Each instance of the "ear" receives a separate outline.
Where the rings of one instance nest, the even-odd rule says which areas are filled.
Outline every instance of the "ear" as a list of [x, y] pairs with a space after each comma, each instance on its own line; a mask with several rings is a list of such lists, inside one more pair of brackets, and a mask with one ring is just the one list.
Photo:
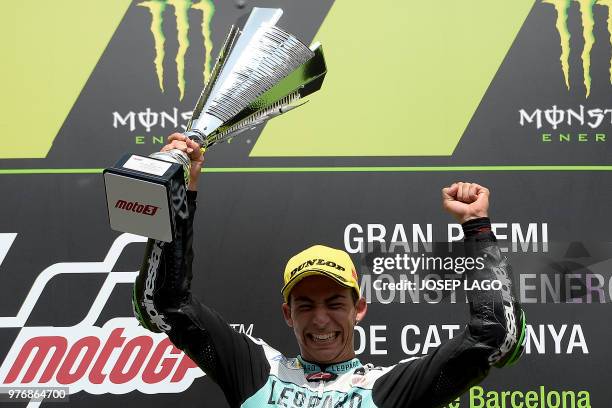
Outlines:
[[356, 309], [356, 321], [359, 322], [363, 321], [367, 312], [367, 303], [365, 299], [366, 298], [361, 297], [357, 302], [355, 307]]
[[287, 303], [283, 303], [282, 306], [282, 310], [283, 316], [287, 325], [290, 327], [293, 327], [293, 321], [291, 315], [291, 311], [290, 307]]

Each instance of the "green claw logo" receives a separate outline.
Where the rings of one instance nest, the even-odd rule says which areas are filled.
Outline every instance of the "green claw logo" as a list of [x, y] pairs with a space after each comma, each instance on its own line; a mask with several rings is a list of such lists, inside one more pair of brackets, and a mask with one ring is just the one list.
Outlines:
[[164, 72], [163, 63], [165, 55], [165, 36], [163, 30], [163, 18], [165, 9], [168, 5], [174, 8], [174, 14], [176, 19], [178, 46], [177, 54], [175, 58], [177, 73], [177, 84], [179, 91], [179, 100], [183, 100], [185, 89], [184, 71], [185, 67], [185, 55], [190, 44], [188, 34], [189, 29], [188, 12], [191, 8], [202, 12], [201, 34], [203, 38], [205, 53], [205, 60], [203, 70], [203, 80], [205, 84], [210, 76], [211, 68], [211, 56], [213, 45], [211, 38], [211, 20], [216, 8], [211, 0], [202, 0], [196, 4], [190, 0], [149, 0], [138, 3], [138, 5], [149, 9], [151, 16], [151, 24], [150, 29], [154, 39], [155, 55], [154, 64], [160, 88], [164, 93]]
[[[610, 42], [612, 45], [612, 0], [542, 0], [543, 3], [550, 4], [555, 7], [557, 14], [556, 26], [560, 36], [561, 44], [561, 55], [560, 59], [567, 89], [570, 89], [569, 69], [570, 39], [571, 36], [567, 25], [568, 15], [568, 11], [572, 1], [577, 2], [580, 9], [583, 32], [584, 46], [583, 51], [581, 56], [583, 68], [583, 80], [586, 91], [586, 97], [590, 96], [591, 85], [590, 68], [591, 60], [590, 56], [595, 40], [593, 32], [594, 26], [593, 7], [597, 5], [607, 8], [608, 12], [607, 24], [610, 35]], [[612, 85], [612, 58], [610, 64], [610, 81]]]

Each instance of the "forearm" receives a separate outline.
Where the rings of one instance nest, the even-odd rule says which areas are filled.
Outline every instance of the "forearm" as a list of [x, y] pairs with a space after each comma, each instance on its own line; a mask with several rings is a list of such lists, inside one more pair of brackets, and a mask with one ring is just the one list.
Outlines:
[[525, 326], [524, 315], [515, 293], [512, 270], [506, 259], [502, 254], [498, 246], [488, 218], [480, 218], [463, 223], [466, 256], [476, 259], [481, 258], [483, 268], [472, 270], [466, 273], [467, 287], [482, 287], [485, 281], [499, 281], [502, 289], [496, 290], [492, 289], [486, 290], [479, 289], [469, 290], [467, 294], [470, 307], [470, 321], [468, 327], [470, 335], [477, 341], [476, 346], [488, 349], [487, 357], [489, 365], [503, 366], [514, 362], [520, 355], [525, 332]]
[[192, 276], [193, 251], [192, 247], [193, 227], [193, 218], [196, 207], [196, 192], [188, 192], [187, 197], [188, 201], [189, 215], [186, 219], [176, 218], [176, 234], [173, 238], [173, 242], [167, 243], [150, 239], [147, 243], [144, 259], [138, 276], [135, 282], [132, 302], [135, 314], [142, 325], [153, 332], [168, 332], [171, 328], [171, 324], [168, 318], [167, 313], [180, 309], [181, 305], [190, 303], [190, 287]]

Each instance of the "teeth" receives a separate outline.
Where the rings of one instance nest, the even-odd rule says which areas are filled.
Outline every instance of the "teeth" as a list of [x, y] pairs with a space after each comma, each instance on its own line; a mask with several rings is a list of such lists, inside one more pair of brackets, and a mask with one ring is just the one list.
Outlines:
[[335, 335], [334, 333], [330, 333], [328, 334], [320, 335], [314, 334], [312, 335], [315, 340], [320, 341], [324, 341], [329, 340], [335, 337]]

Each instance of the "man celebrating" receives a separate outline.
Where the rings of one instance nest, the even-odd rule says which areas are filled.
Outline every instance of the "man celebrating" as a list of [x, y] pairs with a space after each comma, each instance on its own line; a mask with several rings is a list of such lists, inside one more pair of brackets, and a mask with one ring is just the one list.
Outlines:
[[214, 311], [196, 300], [190, 291], [192, 272], [192, 230], [197, 184], [203, 159], [199, 146], [181, 134], [172, 134], [163, 150], [180, 149], [188, 154], [192, 161], [191, 179], [188, 189], [189, 219], [177, 221], [177, 231], [172, 244], [149, 240], [143, 266], [134, 286], [133, 304], [136, 316], [144, 327], [155, 332], [165, 332], [177, 347], [185, 351], [222, 389], [231, 407], [300, 407], [304, 408], [439, 407], [451, 401], [485, 377], [492, 365], [499, 367], [513, 363], [522, 353], [525, 335], [524, 315], [513, 293], [509, 267], [498, 248], [487, 217], [489, 190], [476, 184], [458, 182], [442, 190], [443, 207], [462, 224], [465, 236], [466, 256], [483, 258], [484, 268], [466, 272], [467, 284], [496, 280], [501, 282], [502, 290], [469, 290], [470, 319], [466, 329], [425, 357], [411, 359], [383, 368], [361, 363], [356, 357], [353, 342], [354, 326], [366, 316], [367, 305], [360, 293], [355, 267], [346, 252], [320, 245], [313, 246], [292, 257], [285, 267], [282, 311], [285, 321], [293, 330], [300, 349], [298, 358], [287, 358], [262, 341], [236, 332]]

